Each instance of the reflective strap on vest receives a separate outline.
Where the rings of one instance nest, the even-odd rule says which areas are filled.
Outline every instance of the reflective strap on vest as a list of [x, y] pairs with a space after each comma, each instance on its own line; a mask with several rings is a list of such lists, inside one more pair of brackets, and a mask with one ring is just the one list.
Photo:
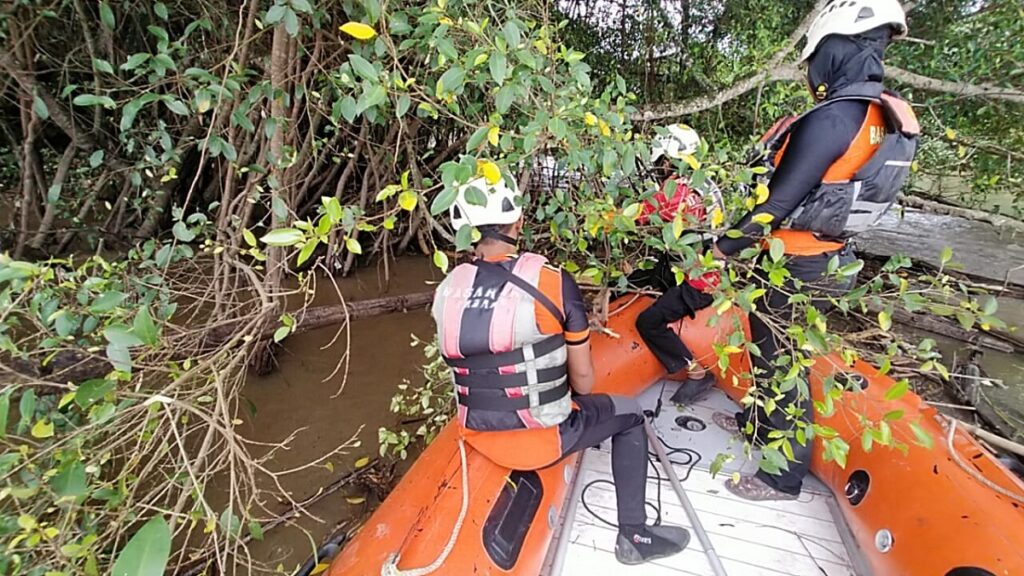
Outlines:
[[499, 264], [488, 262], [481, 260], [475, 260], [471, 264], [480, 268], [487, 267], [500, 275], [504, 276], [506, 280], [514, 285], [528, 294], [546, 308], [559, 323], [564, 327], [565, 323], [565, 317], [562, 311], [545, 295], [536, 287]]
[[[457, 401], [459, 405], [472, 409], [503, 412], [514, 412], [532, 407], [529, 395], [518, 397], [505, 397], [470, 395], [457, 394]], [[538, 393], [538, 404], [547, 404], [560, 400], [569, 394], [569, 386], [566, 381], [551, 389]]]
[[[497, 374], [455, 374], [454, 378], [457, 385], [479, 390], [484, 389], [498, 390], [524, 387], [533, 383], [529, 382], [529, 373]], [[551, 368], [540, 369], [536, 370], [537, 382], [541, 384], [555, 381], [567, 375], [566, 365], [562, 364]]]
[[[502, 353], [479, 355], [462, 358], [443, 358], [446, 364], [454, 368], [461, 368], [473, 371], [493, 369], [520, 364], [526, 361], [523, 349], [520, 348]], [[533, 345], [534, 359], [554, 352], [565, 345], [564, 334], [559, 333], [551, 336]]]

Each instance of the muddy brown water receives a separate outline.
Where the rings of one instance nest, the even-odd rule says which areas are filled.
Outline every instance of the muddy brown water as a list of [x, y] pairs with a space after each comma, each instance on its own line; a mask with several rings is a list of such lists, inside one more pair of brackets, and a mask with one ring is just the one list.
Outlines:
[[[300, 428], [287, 451], [279, 451], [268, 467], [276, 471], [300, 467], [356, 436], [361, 445], [332, 461], [333, 472], [321, 465], [282, 478], [282, 484], [295, 500], [305, 499], [353, 468], [355, 461], [365, 456], [375, 457], [378, 449], [378, 427], [394, 427], [397, 418], [390, 411], [391, 398], [404, 380], [419, 381], [422, 356], [418, 348], [410, 348], [411, 334], [428, 339], [435, 328], [425, 309], [353, 321], [349, 339], [335, 327], [316, 330], [288, 338], [278, 355], [279, 369], [266, 377], [250, 377], [243, 391], [244, 399], [255, 408], [255, 416], [248, 416], [244, 433], [251, 441], [278, 443]], [[254, 561], [273, 568], [282, 565], [288, 574], [311, 555], [313, 547], [331, 534], [344, 521], [362, 516], [366, 507], [375, 503], [372, 497], [364, 503], [352, 504], [346, 499], [363, 497], [365, 490], [354, 488], [337, 492], [309, 507], [308, 511], [321, 520], [301, 517], [292, 524], [284, 524], [265, 534], [264, 540], [250, 545]], [[442, 276], [427, 258], [407, 258], [391, 264], [390, 284], [384, 285], [383, 270], [365, 269], [337, 283], [347, 301], [351, 301], [425, 291]], [[327, 282], [317, 286], [314, 305], [338, 303], [335, 289]], [[344, 367], [332, 376], [346, 348], [350, 345], [350, 362], [346, 376]], [[271, 503], [267, 508], [285, 510], [288, 506]]]

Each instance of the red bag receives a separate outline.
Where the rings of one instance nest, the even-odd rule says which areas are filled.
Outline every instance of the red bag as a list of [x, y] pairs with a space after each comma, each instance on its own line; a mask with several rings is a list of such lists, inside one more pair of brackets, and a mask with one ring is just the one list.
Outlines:
[[[650, 216], [656, 212], [665, 223], [673, 220], [677, 214], [682, 214], [685, 225], [689, 227], [698, 227], [704, 225], [707, 215], [702, 195], [679, 180], [678, 176], [673, 176], [663, 185], [662, 189], [649, 200], [644, 202], [637, 222], [642, 225], [649, 224]], [[665, 191], [669, 181], [675, 181], [677, 185], [673, 195], [670, 199]]]
[[710, 293], [715, 291], [721, 283], [721, 271], [717, 270], [712, 270], [699, 277], [689, 279], [688, 282], [690, 286], [704, 293]]

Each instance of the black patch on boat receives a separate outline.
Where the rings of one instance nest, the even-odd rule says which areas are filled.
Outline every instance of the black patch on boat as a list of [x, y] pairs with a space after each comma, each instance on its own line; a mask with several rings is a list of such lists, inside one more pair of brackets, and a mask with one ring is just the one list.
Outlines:
[[937, 475], [939, 474], [938, 467], [937, 465], [933, 465], [933, 474]]
[[976, 567], [957, 567], [947, 572], [945, 576], [995, 576], [994, 573], [982, 568]]
[[539, 475], [533, 471], [512, 471], [485, 522], [482, 535], [485, 549], [494, 563], [503, 570], [511, 570], [515, 565], [530, 527], [536, 516], [543, 494], [543, 485]]

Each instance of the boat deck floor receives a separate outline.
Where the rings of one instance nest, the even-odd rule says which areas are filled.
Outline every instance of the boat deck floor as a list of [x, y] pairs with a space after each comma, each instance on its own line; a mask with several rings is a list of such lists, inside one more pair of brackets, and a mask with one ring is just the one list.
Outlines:
[[[860, 559], [830, 490], [815, 478], [808, 478], [798, 501], [774, 502], [749, 502], [732, 495], [722, 484], [735, 472], [755, 472], [758, 464], [743, 454], [743, 443], [712, 423], [714, 411], [735, 412], [738, 406], [718, 389], [696, 405], [680, 407], [668, 402], [677, 384], [668, 382], [651, 387], [639, 399], [644, 408], [653, 410], [660, 395], [664, 397], [663, 409], [652, 425], [670, 448], [688, 448], [699, 453], [701, 459], [691, 466], [685, 453], [669, 455], [697, 514], [729, 576], [863, 576]], [[610, 445], [607, 441], [598, 448], [588, 450], [582, 456], [574, 490], [550, 555], [546, 576], [589, 576], [599, 573], [642, 576], [715, 575], [685, 512], [662, 469], [649, 469], [646, 500], [653, 505], [660, 501], [662, 523], [687, 527], [693, 536], [686, 550], [679, 555], [634, 567], [619, 564], [614, 557], [615, 529], [601, 521], [615, 521], [616, 501], [611, 473]], [[707, 424], [703, 431], [689, 431], [675, 422], [682, 415], [695, 416]], [[730, 454], [735, 457], [713, 478], [709, 469], [718, 454]], [[654, 520], [654, 508], [648, 507], [649, 522]]]

